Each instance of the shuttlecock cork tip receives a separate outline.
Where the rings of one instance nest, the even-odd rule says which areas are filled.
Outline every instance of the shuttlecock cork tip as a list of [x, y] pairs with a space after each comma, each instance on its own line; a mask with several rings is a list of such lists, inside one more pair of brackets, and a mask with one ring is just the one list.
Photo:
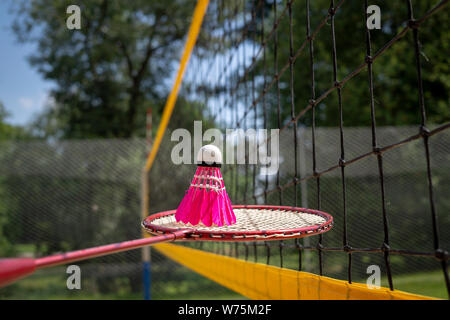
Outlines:
[[202, 147], [201, 147], [198, 153], [197, 158], [197, 162], [200, 166], [202, 164], [211, 165], [221, 165], [222, 163], [222, 154], [220, 150], [217, 146], [213, 145], [206, 145]]

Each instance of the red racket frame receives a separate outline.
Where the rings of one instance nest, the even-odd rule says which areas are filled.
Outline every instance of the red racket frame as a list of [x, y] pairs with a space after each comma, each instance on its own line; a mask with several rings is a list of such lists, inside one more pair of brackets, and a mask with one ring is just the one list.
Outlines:
[[199, 230], [187, 227], [178, 229], [164, 227], [152, 224], [153, 221], [164, 216], [174, 215], [176, 210], [165, 211], [149, 216], [142, 222], [142, 226], [149, 232], [153, 234], [166, 234], [174, 232], [176, 230], [190, 230], [184, 235], [187, 237], [176, 240], [189, 241], [229, 241], [233, 242], [238, 241], [252, 241], [275, 240], [280, 240], [292, 238], [299, 238], [324, 233], [333, 227], [333, 218], [330, 214], [320, 211], [311, 209], [285, 206], [253, 205], [233, 205], [233, 209], [249, 209], [272, 210], [281, 210], [292, 211], [317, 215], [327, 220], [319, 225], [290, 229], [251, 231], [213, 231]]

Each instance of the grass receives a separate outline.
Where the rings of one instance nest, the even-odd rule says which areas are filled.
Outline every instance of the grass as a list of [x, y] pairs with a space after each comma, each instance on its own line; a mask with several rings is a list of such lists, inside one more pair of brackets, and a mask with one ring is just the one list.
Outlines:
[[[142, 290], [133, 290], [130, 285], [130, 280], [126, 277], [112, 277], [105, 279], [109, 283], [105, 293], [102, 293], [96, 279], [83, 277], [80, 290], [67, 290], [66, 285], [67, 275], [64, 268], [53, 268], [46, 270], [41, 270], [32, 275], [4, 288], [0, 289], [0, 299], [34, 300], [38, 299], [53, 300], [89, 300], [93, 299], [104, 300], [126, 300], [135, 299], [140, 300], [143, 296]], [[172, 276], [160, 277], [165, 280], [155, 281], [152, 290], [152, 298], [160, 300], [168, 299], [197, 300], [202, 300], [215, 299], [222, 300], [245, 299], [246, 298], [217, 284], [210, 280], [190, 271], [184, 267], [180, 267], [178, 271], [172, 272]], [[156, 280], [159, 277], [156, 271], [153, 275]], [[174, 272], [177, 279], [172, 279]]]
[[[112, 294], [102, 294], [89, 290], [68, 290], [66, 287], [66, 277], [64, 269], [56, 268], [51, 273], [41, 272], [21, 280], [14, 284], [6, 287], [0, 290], [0, 299], [36, 300], [39, 299], [54, 300], [91, 299], [141, 299], [140, 295], [127, 292], [125, 293], [120, 290]], [[83, 281], [82, 286], [90, 287], [92, 285], [89, 282]], [[54, 272], [55, 270], [60, 272]]]
[[[433, 297], [444, 299], [449, 299], [446, 288], [442, 271], [440, 270], [438, 271], [417, 273], [405, 275], [397, 276], [393, 277], [394, 287], [395, 289], [407, 292]], [[388, 282], [386, 278], [381, 280], [381, 285], [388, 288]]]

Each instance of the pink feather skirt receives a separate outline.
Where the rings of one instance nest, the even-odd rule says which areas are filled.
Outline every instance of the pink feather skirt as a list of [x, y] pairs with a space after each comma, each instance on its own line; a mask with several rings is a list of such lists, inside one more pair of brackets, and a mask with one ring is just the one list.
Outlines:
[[175, 217], [177, 222], [182, 222], [188, 225], [203, 225], [208, 227], [215, 226], [220, 227], [226, 225], [231, 225], [236, 223], [236, 218], [232, 208], [231, 202], [226, 191], [220, 169], [215, 167], [205, 167], [199, 166], [197, 169], [191, 184], [180, 204], [176, 212]]

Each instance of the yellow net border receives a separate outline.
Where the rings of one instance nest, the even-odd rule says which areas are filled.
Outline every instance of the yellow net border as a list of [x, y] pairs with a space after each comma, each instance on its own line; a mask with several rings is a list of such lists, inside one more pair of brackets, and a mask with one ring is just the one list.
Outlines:
[[305, 272], [301, 272], [269, 265], [245, 261], [174, 244], [159, 244], [154, 247], [161, 253], [184, 266], [248, 298], [258, 300], [381, 300], [435, 300], [433, 298], [390, 289], [382, 287], [378, 289], [369, 289], [365, 284], [355, 283], [350, 284], [346, 281], [334, 279]]

